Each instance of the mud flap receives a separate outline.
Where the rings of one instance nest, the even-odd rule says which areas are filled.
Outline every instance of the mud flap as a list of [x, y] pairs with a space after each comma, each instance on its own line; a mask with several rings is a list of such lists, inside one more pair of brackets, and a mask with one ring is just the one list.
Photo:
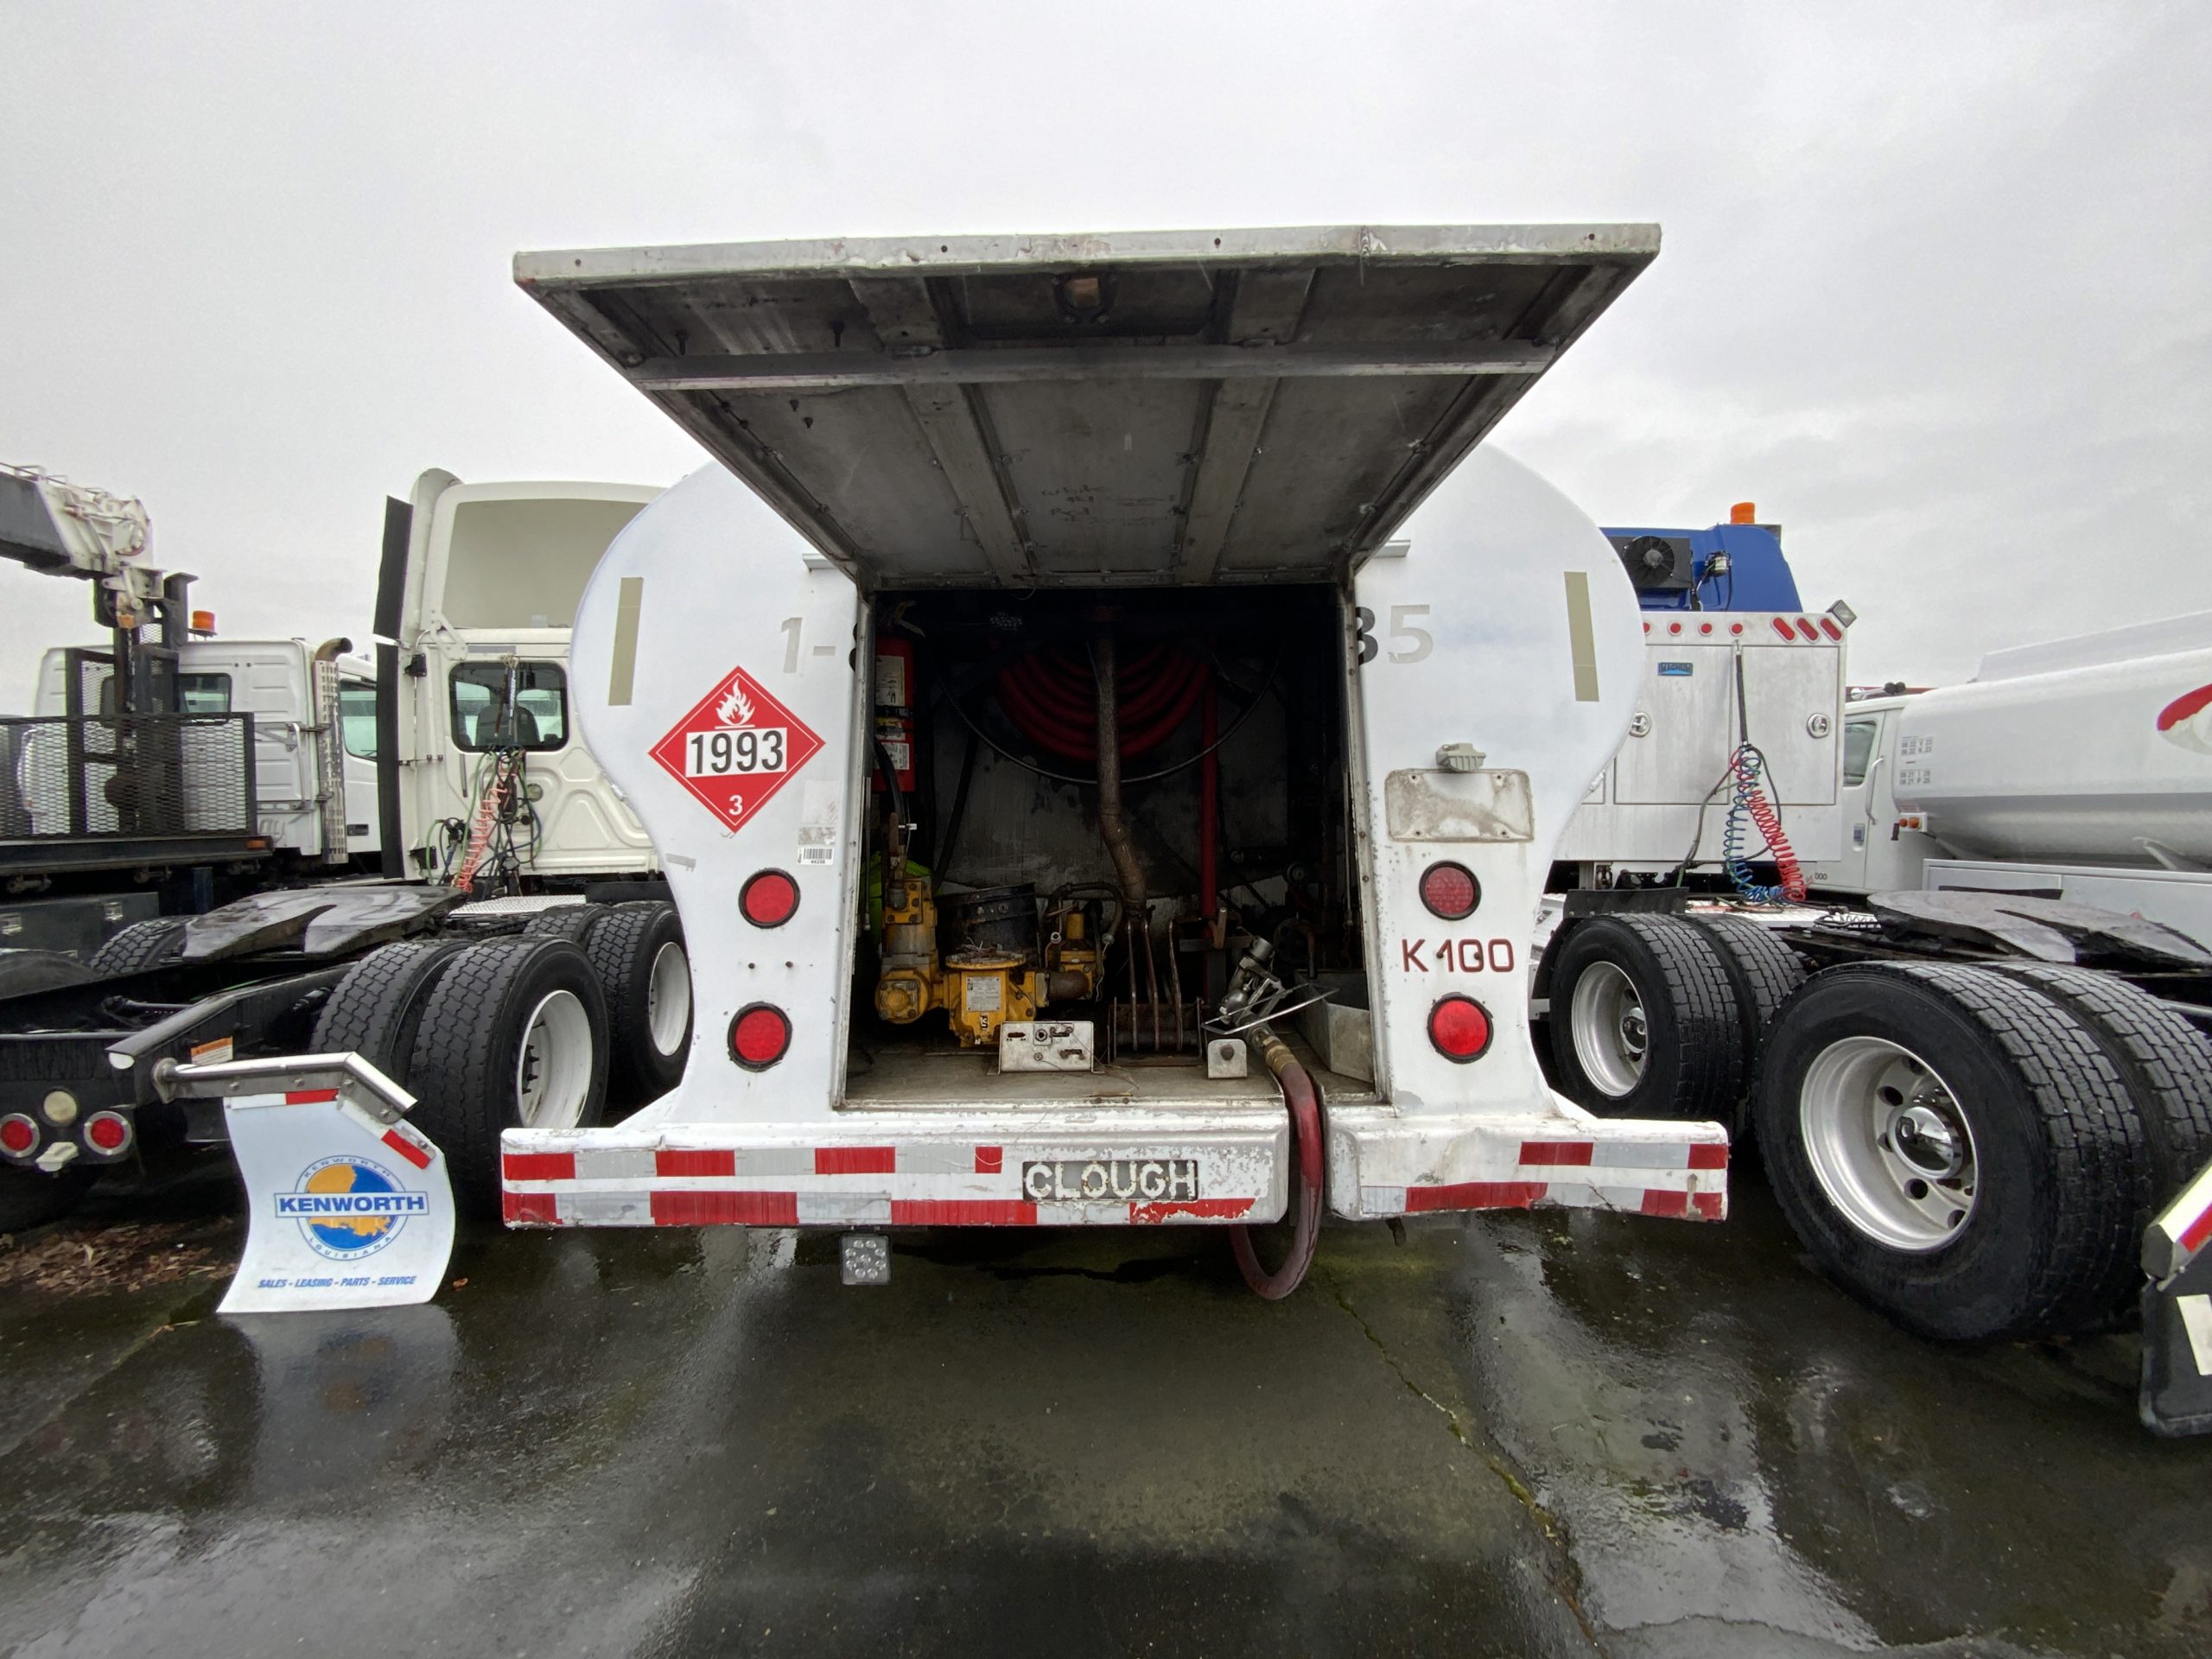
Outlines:
[[455, 1236], [455, 1209], [443, 1154], [404, 1118], [415, 1099], [356, 1054], [171, 1066], [155, 1079], [170, 1095], [219, 1098], [247, 1198], [248, 1236], [241, 1263], [217, 1312], [224, 1314], [373, 1307], [422, 1303], [433, 1297], [444, 1275]]
[[2142, 1262], [2150, 1280], [2142, 1295], [2143, 1367], [2138, 1408], [2144, 1425], [2161, 1435], [2177, 1437], [2212, 1433], [2212, 1167], [2201, 1173], [2145, 1230]]
[[2143, 1423], [2158, 1433], [2176, 1437], [2212, 1433], [2212, 1257], [2203, 1257], [2165, 1283], [2146, 1285], [2142, 1300], [2143, 1370], [2139, 1404]]

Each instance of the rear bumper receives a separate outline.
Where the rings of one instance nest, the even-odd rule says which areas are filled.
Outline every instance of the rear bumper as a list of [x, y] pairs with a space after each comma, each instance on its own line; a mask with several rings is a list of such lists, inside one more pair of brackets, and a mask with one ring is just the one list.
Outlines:
[[[572, 1131], [508, 1130], [503, 1139], [504, 1216], [512, 1226], [824, 1226], [1225, 1224], [1276, 1221], [1287, 1210], [1291, 1154], [1287, 1114], [1270, 1103], [1206, 1110], [877, 1110], [843, 1113], [833, 1122], [721, 1124], [673, 1122]], [[1575, 1112], [1404, 1117], [1386, 1108], [1341, 1108], [1328, 1113], [1330, 1208], [1342, 1217], [1369, 1219], [1441, 1211], [1564, 1205], [1687, 1219], [1720, 1220], [1726, 1215], [1727, 1140], [1719, 1125], [1596, 1119]]]
[[1282, 1109], [1273, 1104], [1208, 1113], [1132, 1109], [850, 1112], [829, 1123], [669, 1124], [561, 1132], [508, 1130], [503, 1138], [504, 1215], [510, 1225], [689, 1225], [726, 1224], [767, 1226], [1107, 1225], [1270, 1222], [1286, 1209], [1289, 1127]]
[[1329, 1114], [1328, 1201], [1340, 1217], [1373, 1219], [1440, 1211], [1551, 1206], [1586, 1207], [1656, 1217], [1717, 1221], [1726, 1216], [1728, 1147], [1726, 1131], [1718, 1123], [1596, 1118], [1573, 1109], [1511, 1116], [1402, 1116], [1386, 1109], [1342, 1108]]

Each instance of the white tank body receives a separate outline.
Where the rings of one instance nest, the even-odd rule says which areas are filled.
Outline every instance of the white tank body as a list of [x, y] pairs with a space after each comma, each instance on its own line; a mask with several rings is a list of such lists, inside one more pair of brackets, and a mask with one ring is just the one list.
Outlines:
[[1973, 682], [1913, 696], [1901, 709], [1894, 793], [1901, 810], [1924, 814], [1929, 833], [1962, 855], [2152, 866], [2177, 860], [2212, 865], [2212, 612], [1991, 654]]

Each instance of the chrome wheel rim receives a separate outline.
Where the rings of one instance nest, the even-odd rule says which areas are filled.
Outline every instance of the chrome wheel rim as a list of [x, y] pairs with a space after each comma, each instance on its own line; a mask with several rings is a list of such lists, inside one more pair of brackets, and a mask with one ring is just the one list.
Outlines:
[[526, 1023], [516, 1064], [515, 1089], [518, 1121], [526, 1128], [563, 1129], [579, 1125], [591, 1088], [594, 1053], [589, 1015], [581, 1000], [568, 990], [555, 990], [540, 1000]]
[[1838, 1040], [1821, 1051], [1808, 1067], [1800, 1094], [1800, 1132], [1814, 1174], [1829, 1201], [1855, 1230], [1887, 1248], [1912, 1255], [1937, 1250], [1961, 1236], [1975, 1207], [1978, 1163], [1972, 1128], [1948, 1084], [1911, 1051], [1883, 1039], [1859, 1035]]
[[1574, 1052], [1584, 1074], [1599, 1091], [1614, 1099], [1630, 1094], [1643, 1077], [1649, 1051], [1649, 1027], [1645, 1010], [1634, 982], [1624, 969], [1609, 961], [1592, 963], [1578, 978], [1572, 995], [1569, 1014]]
[[663, 1058], [675, 1055], [683, 1042], [691, 1018], [691, 992], [687, 955], [681, 943], [664, 943], [655, 954], [648, 976], [646, 999], [646, 1026], [654, 1048]]

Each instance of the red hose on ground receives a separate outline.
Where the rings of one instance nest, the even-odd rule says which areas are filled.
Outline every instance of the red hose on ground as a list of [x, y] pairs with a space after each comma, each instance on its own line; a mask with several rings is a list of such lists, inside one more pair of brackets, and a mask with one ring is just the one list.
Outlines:
[[1271, 1033], [1262, 1027], [1254, 1034], [1283, 1092], [1292, 1126], [1294, 1183], [1291, 1203], [1294, 1228], [1293, 1243], [1284, 1262], [1270, 1274], [1260, 1265], [1248, 1227], [1239, 1224], [1231, 1229], [1232, 1249], [1247, 1286], [1265, 1300], [1274, 1300], [1286, 1297], [1303, 1281], [1313, 1258], [1317, 1243], [1324, 1185], [1324, 1141], [1317, 1093], [1308, 1072]]

